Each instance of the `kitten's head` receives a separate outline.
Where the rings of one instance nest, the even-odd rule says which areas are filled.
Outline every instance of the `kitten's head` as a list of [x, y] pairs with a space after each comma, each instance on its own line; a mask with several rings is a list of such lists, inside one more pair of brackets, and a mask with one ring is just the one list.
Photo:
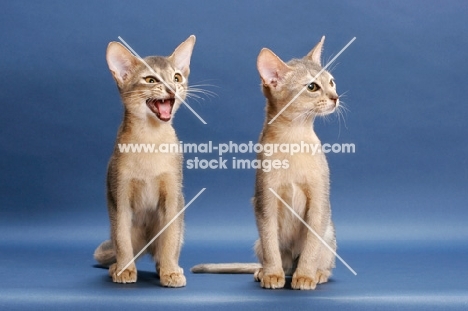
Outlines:
[[270, 117], [279, 113], [296, 95], [301, 94], [281, 113], [282, 117], [292, 120], [301, 117], [312, 118], [318, 115], [326, 115], [335, 111], [339, 104], [339, 96], [337, 95], [336, 86], [332, 76], [329, 72], [324, 71], [312, 82], [314, 78], [322, 69], [320, 58], [325, 36], [321, 40], [303, 59], [294, 59], [286, 63], [284, 62], [270, 50], [265, 48], [261, 50], [257, 60], [257, 67], [262, 80], [264, 94], [267, 98], [269, 103], [267, 110], [270, 115]]
[[126, 112], [137, 118], [142, 119], [150, 118], [165, 123], [171, 120], [173, 115], [181, 103], [181, 99], [185, 100], [187, 92], [190, 60], [196, 37], [192, 35], [185, 41], [176, 48], [172, 55], [167, 57], [155, 56], [146, 57], [143, 61], [131, 54], [124, 46], [117, 42], [111, 42], [107, 49], [106, 57], [109, 68], [115, 80], [125, 106]]

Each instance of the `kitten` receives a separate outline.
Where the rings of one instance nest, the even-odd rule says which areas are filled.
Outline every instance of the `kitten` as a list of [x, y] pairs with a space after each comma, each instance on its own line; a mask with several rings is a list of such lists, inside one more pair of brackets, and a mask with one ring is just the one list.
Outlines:
[[[285, 287], [285, 275], [292, 275], [291, 288], [296, 289], [311, 290], [316, 288], [316, 284], [327, 282], [335, 262], [335, 255], [316, 238], [269, 189], [274, 190], [332, 249], [336, 250], [335, 232], [331, 217], [331, 209], [329, 199], [329, 169], [324, 153], [313, 154], [307, 153], [291, 155], [284, 153], [276, 153], [269, 157], [262, 153], [257, 156], [259, 160], [288, 160], [289, 169], [278, 169], [268, 172], [258, 169], [256, 173], [255, 195], [253, 201], [259, 238], [255, 245], [255, 252], [261, 264], [215, 264], [199, 265], [192, 268], [192, 272], [231, 273], [254, 273], [255, 280], [260, 281], [262, 287], [274, 289]], [[340, 103], [333, 78], [329, 72], [325, 71], [313, 82], [309, 82], [322, 70], [320, 59], [324, 38], [320, 41], [303, 59], [294, 59], [285, 63], [269, 49], [262, 49], [257, 60], [257, 67], [261, 77], [263, 93], [267, 99], [266, 118], [259, 142], [263, 145], [270, 144], [321, 144], [311, 125], [315, 117], [329, 114], [335, 111]], [[305, 86], [307, 88], [282, 113], [278, 114]], [[268, 123], [277, 116], [272, 123]]]
[[[94, 257], [101, 265], [110, 265], [109, 273], [113, 281], [119, 283], [132, 283], [137, 281], [137, 270], [134, 262], [119, 275], [119, 273], [146, 244], [185, 206], [182, 191], [182, 154], [174, 153], [124, 153], [119, 151], [118, 144], [179, 144], [175, 131], [171, 123], [174, 114], [187, 94], [190, 59], [195, 42], [195, 36], [191, 35], [185, 42], [181, 43], [169, 57], [151, 56], [144, 59], [151, 69], [119, 43], [111, 42], [108, 47], [106, 56], [108, 65], [118, 87], [124, 106], [124, 117], [118, 133], [115, 147], [108, 166], [107, 181], [107, 199], [111, 230], [111, 239], [104, 242], [95, 250]], [[169, 287], [181, 287], [186, 285], [186, 279], [178, 263], [180, 251], [183, 240], [183, 215], [181, 215], [145, 250], [154, 258], [161, 285]], [[157, 78], [154, 71], [168, 84], [170, 89]]]

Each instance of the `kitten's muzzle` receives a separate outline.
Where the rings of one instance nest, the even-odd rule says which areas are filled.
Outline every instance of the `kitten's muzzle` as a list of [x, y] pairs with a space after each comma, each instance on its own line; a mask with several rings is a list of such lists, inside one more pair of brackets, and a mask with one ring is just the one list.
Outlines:
[[170, 120], [172, 116], [172, 110], [175, 102], [175, 98], [173, 97], [168, 97], [170, 98], [161, 99], [157, 99], [151, 98], [147, 99], [146, 103], [148, 107], [156, 116], [156, 117], [162, 121], [166, 122]]
[[333, 112], [339, 105], [339, 97], [337, 96], [333, 96], [329, 97], [329, 98], [332, 103], [333, 107], [333, 108], [331, 112]]
[[331, 96], [330, 99], [335, 105], [336, 106], [340, 105], [339, 104], [339, 97], [337, 96]]

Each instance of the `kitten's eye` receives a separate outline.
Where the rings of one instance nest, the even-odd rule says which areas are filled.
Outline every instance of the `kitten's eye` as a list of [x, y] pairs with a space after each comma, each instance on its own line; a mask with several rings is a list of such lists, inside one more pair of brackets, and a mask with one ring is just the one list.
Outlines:
[[181, 74], [179, 73], [175, 73], [174, 78], [174, 82], [175, 82], [179, 83], [183, 81], [183, 78]]
[[320, 88], [318, 84], [314, 83], [310, 83], [307, 87], [308, 90], [312, 92], [318, 91]]
[[333, 79], [330, 80], [330, 84], [333, 88], [335, 85], [335, 83]]
[[148, 83], [155, 83], [159, 82], [158, 79], [157, 79], [154, 77], [150, 76], [143, 79]]

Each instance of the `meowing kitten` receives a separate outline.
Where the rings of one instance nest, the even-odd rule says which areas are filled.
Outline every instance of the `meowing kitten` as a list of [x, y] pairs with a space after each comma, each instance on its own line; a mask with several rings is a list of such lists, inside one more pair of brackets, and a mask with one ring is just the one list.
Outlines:
[[[96, 250], [94, 256], [101, 265], [110, 265], [109, 273], [115, 283], [132, 283], [137, 281], [137, 270], [134, 262], [119, 275], [119, 273], [132, 259], [184, 206], [182, 191], [182, 154], [174, 153], [123, 153], [118, 149], [118, 144], [179, 144], [172, 123], [172, 117], [187, 94], [190, 59], [195, 42], [195, 36], [191, 35], [185, 42], [181, 43], [169, 57], [151, 56], [143, 60], [153, 69], [151, 70], [119, 43], [111, 42], [108, 47], [106, 56], [109, 68], [117, 84], [125, 109], [123, 121], [118, 132], [116, 144], [108, 166], [107, 183], [107, 193], [108, 209], [111, 227], [111, 240], [105, 241]], [[145, 250], [154, 258], [161, 285], [169, 287], [181, 287], [186, 285], [186, 279], [178, 263], [180, 251], [183, 240], [183, 215], [181, 215]], [[177, 93], [175, 94], [157, 78], [155, 72]]]
[[[323, 238], [332, 249], [336, 250], [335, 232], [331, 219], [331, 210], [329, 200], [329, 169], [324, 153], [315, 153], [306, 152], [298, 154], [276, 153], [269, 157], [262, 153], [258, 155], [259, 160], [271, 159], [289, 162], [289, 169], [276, 169], [269, 172], [258, 169], [256, 175], [255, 195], [253, 200], [257, 226], [260, 238], [255, 245], [255, 251], [261, 265], [255, 264], [215, 264], [199, 265], [192, 268], [192, 272], [231, 273], [255, 273], [254, 277], [265, 288], [282, 288], [285, 284], [285, 275], [292, 275], [292, 289], [315, 289], [316, 284], [327, 282], [335, 261], [335, 255], [317, 239], [270, 190], [274, 190], [288, 205], [292, 207], [313, 230]], [[320, 60], [324, 37], [303, 59], [293, 59], [286, 64], [270, 50], [262, 49], [257, 60], [257, 67], [261, 77], [264, 95], [267, 99], [265, 124], [260, 137], [260, 144], [321, 144], [311, 125], [315, 117], [330, 114], [339, 106], [339, 100], [332, 75], [325, 71], [311, 83], [316, 74], [322, 69]], [[304, 87], [308, 87], [279, 116], [278, 114]], [[272, 123], [268, 123], [277, 116]]]

